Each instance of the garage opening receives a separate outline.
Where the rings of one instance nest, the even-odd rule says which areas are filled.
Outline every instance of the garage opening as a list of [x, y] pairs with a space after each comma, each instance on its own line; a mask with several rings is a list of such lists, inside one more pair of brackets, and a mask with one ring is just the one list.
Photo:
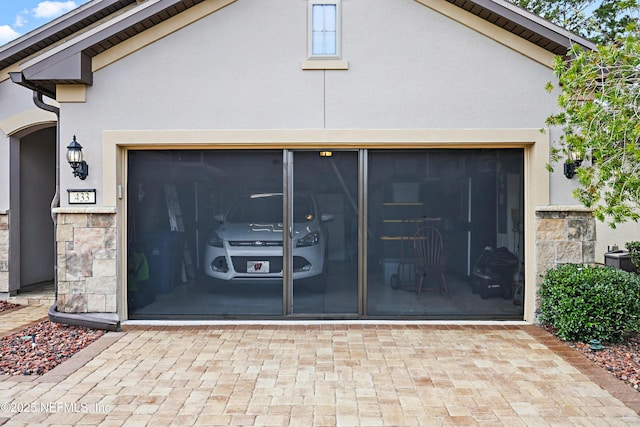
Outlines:
[[430, 318], [522, 319], [524, 282], [523, 224], [524, 200], [523, 150], [519, 149], [479, 150], [369, 150], [368, 155], [367, 207], [369, 231], [368, 251], [367, 314], [374, 316], [414, 316]]
[[[132, 150], [128, 152], [128, 269], [127, 296], [129, 318], [284, 318], [300, 316], [310, 318], [522, 319], [524, 287], [523, 220], [524, 161], [522, 149], [456, 150], [361, 150], [305, 150]], [[436, 256], [435, 266], [422, 259]]]

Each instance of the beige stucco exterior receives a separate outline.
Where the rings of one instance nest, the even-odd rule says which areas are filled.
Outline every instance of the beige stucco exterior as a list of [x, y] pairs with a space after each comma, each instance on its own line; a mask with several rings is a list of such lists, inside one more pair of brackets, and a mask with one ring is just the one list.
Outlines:
[[[102, 153], [98, 144], [104, 131], [161, 129], [250, 130], [256, 135], [262, 130], [368, 129], [389, 130], [433, 129], [446, 131], [460, 129], [541, 129], [546, 113], [554, 108], [555, 99], [542, 89], [551, 76], [548, 66], [529, 60], [530, 56], [540, 56], [539, 48], [534, 47], [526, 54], [505, 45], [508, 32], [498, 31], [505, 40], [498, 42], [418, 2], [406, 0], [394, 5], [394, 15], [387, 14], [387, 1], [372, 1], [365, 3], [369, 13], [365, 16], [359, 12], [363, 4], [353, 1], [344, 5], [344, 59], [350, 63], [347, 70], [303, 70], [301, 64], [306, 58], [306, 1], [273, 1], [271, 19], [263, 19], [262, 11], [245, 1], [235, 2], [198, 20], [182, 14], [144, 33], [144, 42], [138, 36], [94, 58], [94, 85], [86, 88], [85, 102], [62, 103], [61, 137], [64, 142], [75, 134], [85, 148], [85, 159], [100, 158]], [[386, 23], [377, 41], [364, 33], [372, 19]], [[100, 187], [101, 162], [93, 162], [92, 171], [85, 184]], [[385, 55], [371, 55], [367, 46], [382, 42]], [[194, 57], [185, 46], [208, 46]], [[70, 185], [74, 178], [62, 174], [62, 187]], [[235, 22], [256, 22], [250, 31]], [[263, 34], [269, 34], [269, 43], [265, 45]], [[419, 40], [408, 48], [407, 40]], [[175, 76], [169, 84], [164, 76]], [[552, 55], [547, 53], [545, 61], [551, 61]], [[490, 25], [478, 20], [475, 25]]]
[[[208, 0], [119, 44], [92, 58], [93, 85], [58, 85], [56, 105], [60, 107], [61, 194], [80, 185], [64, 161], [64, 149], [74, 134], [82, 145], [91, 172], [81, 187], [97, 189], [97, 205], [89, 207], [70, 206], [64, 195], [56, 213], [61, 220], [58, 232], [59, 279], [67, 308], [72, 311], [116, 312], [125, 319], [127, 149], [285, 149], [314, 148], [339, 149], [403, 148], [523, 148], [525, 155], [525, 254], [526, 287], [524, 321], [535, 322], [535, 284], [538, 280], [536, 208], [577, 204], [569, 195], [575, 183], [565, 179], [560, 170], [548, 174], [549, 148], [558, 137], [556, 130], [543, 129], [546, 116], [557, 108], [555, 95], [544, 92], [545, 84], [552, 79], [553, 54], [442, 0], [346, 0], [342, 8], [342, 58], [337, 61], [310, 61], [306, 56], [307, 2], [300, 0], [271, 0], [267, 9], [249, 0]], [[55, 115], [32, 107], [29, 91], [0, 79], [0, 130], [9, 138], [31, 128], [55, 123]], [[605, 246], [622, 241], [607, 233], [595, 243], [596, 259]], [[20, 66], [27, 67], [60, 51], [62, 45], [29, 59]], [[66, 265], [82, 258], [86, 270], [68, 269]], [[7, 196], [0, 191], [0, 209], [10, 210]], [[9, 106], [1, 100], [4, 93], [20, 99]], [[637, 227], [622, 228], [626, 237], [640, 233]], [[98, 32], [100, 25], [77, 37], [76, 41]], [[113, 19], [121, 19], [135, 12], [134, 8]], [[10, 180], [6, 170], [0, 179]]]
[[30, 110], [24, 111], [4, 119], [0, 124], [0, 130], [10, 136], [32, 127], [49, 126], [57, 124], [57, 119], [54, 113], [35, 108]]

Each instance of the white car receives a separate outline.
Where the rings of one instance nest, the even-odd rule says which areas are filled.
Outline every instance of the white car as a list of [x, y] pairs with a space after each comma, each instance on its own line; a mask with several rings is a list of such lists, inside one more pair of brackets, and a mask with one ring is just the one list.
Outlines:
[[[282, 193], [261, 193], [242, 197], [236, 200], [225, 215], [216, 215], [221, 224], [209, 235], [204, 255], [204, 265], [205, 273], [212, 278], [228, 281], [282, 280], [283, 274], [283, 205]], [[295, 195], [294, 200], [293, 229], [293, 280], [315, 278], [323, 284], [327, 269], [327, 238], [321, 224], [332, 219], [332, 215], [319, 216], [315, 199], [307, 195]]]

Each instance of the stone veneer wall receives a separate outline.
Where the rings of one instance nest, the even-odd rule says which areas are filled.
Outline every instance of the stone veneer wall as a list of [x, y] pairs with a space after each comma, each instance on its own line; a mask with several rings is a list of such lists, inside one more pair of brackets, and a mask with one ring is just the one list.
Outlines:
[[[542, 276], [550, 269], [560, 264], [573, 263], [591, 264], [595, 263], [596, 225], [595, 220], [590, 209], [579, 206], [546, 206], [536, 208], [535, 219], [535, 232], [536, 286], [542, 281]], [[540, 305], [536, 300], [536, 311]]]
[[57, 229], [58, 282], [57, 311], [69, 313], [82, 313], [93, 312], [116, 313], [117, 276], [116, 253], [116, 217], [115, 210], [60, 208], [56, 210], [58, 222]]
[[8, 211], [0, 211], [0, 292], [9, 292], [9, 216]]

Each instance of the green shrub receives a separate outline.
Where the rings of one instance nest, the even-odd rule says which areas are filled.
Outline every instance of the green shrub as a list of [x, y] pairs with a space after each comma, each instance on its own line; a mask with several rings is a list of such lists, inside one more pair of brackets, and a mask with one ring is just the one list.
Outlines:
[[540, 287], [540, 322], [555, 329], [555, 333], [560, 339], [586, 342], [593, 339], [611, 342], [620, 342], [628, 332], [640, 330], [640, 275], [608, 267], [587, 266], [572, 264], [565, 264], [548, 271]]
[[637, 272], [640, 272], [640, 241], [629, 241], [631, 242], [626, 242], [625, 246], [629, 254], [631, 260], [636, 269]]

